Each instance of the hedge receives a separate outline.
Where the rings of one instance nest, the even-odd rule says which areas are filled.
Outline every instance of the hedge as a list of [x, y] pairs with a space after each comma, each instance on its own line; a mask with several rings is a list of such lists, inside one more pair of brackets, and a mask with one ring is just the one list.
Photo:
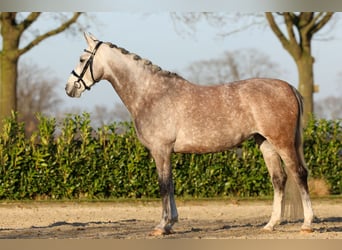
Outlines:
[[[81, 115], [67, 115], [62, 122], [56, 123], [56, 118], [38, 115], [39, 127], [29, 138], [25, 137], [24, 124], [16, 121], [16, 113], [4, 121], [4, 127], [0, 137], [0, 199], [66, 199], [85, 198], [89, 199], [98, 198], [155, 198], [159, 197], [159, 192], [156, 169], [153, 160], [148, 151], [137, 139], [132, 124], [128, 122], [114, 123], [95, 129], [91, 127], [89, 114], [85, 113]], [[172, 159], [176, 197], [212, 197], [235, 196], [267, 196], [273, 194], [272, 185], [260, 151], [253, 140], [248, 140], [239, 147], [225, 152], [208, 154], [173, 154]], [[342, 170], [342, 135], [341, 120], [332, 121], [312, 119], [309, 123], [305, 131], [304, 151], [311, 178], [319, 178], [327, 181], [332, 194], [342, 194], [341, 174]]]

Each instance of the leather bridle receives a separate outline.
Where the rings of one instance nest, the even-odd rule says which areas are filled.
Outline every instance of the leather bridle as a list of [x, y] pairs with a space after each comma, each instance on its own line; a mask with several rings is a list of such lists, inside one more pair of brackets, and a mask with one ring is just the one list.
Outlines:
[[[83, 68], [83, 69], [80, 75], [77, 74], [74, 69], [71, 73], [78, 78], [77, 81], [74, 82], [74, 87], [79, 89], [81, 87], [80, 82], [81, 82], [86, 90], [90, 90], [90, 86], [91, 86], [95, 83], [99, 81], [94, 78], [93, 71], [93, 60], [96, 53], [98, 49], [103, 42], [101, 41], [99, 41], [95, 46], [95, 47], [92, 52], [85, 49], [83, 50], [86, 52], [91, 54]], [[85, 74], [89, 66], [90, 70], [91, 76], [92, 77], [93, 83], [89, 86], [86, 85], [83, 79], [83, 77]]]

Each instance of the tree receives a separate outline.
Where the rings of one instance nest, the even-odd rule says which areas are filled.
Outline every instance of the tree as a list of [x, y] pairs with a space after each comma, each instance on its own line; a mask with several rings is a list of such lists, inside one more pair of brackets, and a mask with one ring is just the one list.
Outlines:
[[[52, 16], [50, 17], [56, 19], [57, 26], [45, 31], [41, 35], [36, 29], [32, 29], [30, 34], [30, 29], [41, 17], [43, 13], [35, 12], [25, 14], [14, 12], [0, 12], [0, 29], [2, 41], [2, 48], [0, 54], [0, 130], [2, 130], [2, 122], [4, 118], [10, 115], [12, 110], [17, 110], [17, 101], [16, 96], [17, 88], [18, 62], [20, 57], [34, 47], [47, 38], [58, 34], [70, 28], [72, 24], [76, 23], [81, 14], [77, 12], [70, 15], [60, 14], [56, 14], [60, 16]], [[24, 34], [33, 36], [33, 39], [20, 48]]]
[[[267, 12], [265, 15], [270, 27], [281, 43], [283, 47], [291, 56], [294, 60], [297, 67], [299, 80], [298, 81], [298, 88], [304, 99], [304, 123], [306, 123], [309, 118], [311, 113], [313, 112], [314, 75], [313, 68], [314, 58], [312, 54], [312, 40], [314, 35], [326, 25], [333, 16], [333, 12], [304, 12], [296, 13], [292, 12], [276, 13]], [[280, 24], [276, 22], [275, 15], [281, 16], [286, 27], [286, 33], [280, 29]]]
[[108, 125], [114, 122], [122, 122], [131, 121], [131, 116], [124, 104], [121, 102], [115, 102], [114, 107], [110, 107], [102, 105], [95, 105], [90, 112], [78, 107], [63, 108], [63, 112], [57, 112], [56, 116], [59, 121], [63, 120], [66, 114], [76, 114], [80, 115], [85, 112], [90, 114], [91, 120], [91, 126], [94, 128], [98, 128], [104, 125]]
[[90, 113], [92, 114], [92, 122], [94, 122], [96, 126], [100, 127], [101, 126], [112, 123], [115, 121], [119, 122], [124, 121], [128, 121], [132, 120], [130, 114], [125, 106], [121, 103], [115, 103], [113, 108], [109, 108], [106, 106], [100, 105], [96, 105]]
[[56, 84], [57, 80], [48, 69], [40, 68], [34, 64], [25, 62], [19, 64], [18, 70], [17, 93], [17, 100], [18, 120], [25, 123], [25, 129], [26, 135], [30, 135], [37, 127], [38, 122], [36, 118], [36, 113], [41, 113], [45, 115], [50, 114], [56, 114], [58, 110], [58, 106], [61, 102], [61, 98], [57, 95]]
[[[323, 28], [331, 19], [334, 13], [332, 12], [291, 12], [275, 13], [267, 12], [265, 15], [267, 22], [271, 29], [280, 41], [285, 50], [289, 53], [294, 60], [296, 64], [298, 72], [298, 88], [304, 99], [304, 121], [305, 125], [313, 110], [314, 77], [313, 70], [314, 58], [312, 54], [312, 40], [315, 34]], [[194, 23], [205, 20], [211, 25], [228, 27], [232, 20], [236, 19], [238, 16], [241, 23], [241, 18], [246, 18], [246, 23], [239, 28], [232, 30], [220, 35], [231, 35], [231, 34], [255, 25], [251, 20], [251, 15], [242, 14], [237, 14], [236, 16], [223, 13], [192, 13], [172, 14], [173, 20], [178, 20], [189, 25], [191, 29], [194, 29]], [[256, 23], [260, 24], [260, 15], [256, 15]], [[285, 30], [282, 29], [285, 24]]]
[[212, 84], [229, 82], [254, 77], [275, 77], [279, 76], [281, 71], [278, 64], [276, 62], [272, 62], [267, 55], [256, 49], [248, 49], [244, 50], [226, 51], [218, 58], [198, 61], [193, 63], [187, 67], [188, 77], [191, 81], [203, 84]]
[[342, 96], [329, 96], [321, 100], [315, 102], [315, 116], [319, 118], [330, 119], [342, 119]]

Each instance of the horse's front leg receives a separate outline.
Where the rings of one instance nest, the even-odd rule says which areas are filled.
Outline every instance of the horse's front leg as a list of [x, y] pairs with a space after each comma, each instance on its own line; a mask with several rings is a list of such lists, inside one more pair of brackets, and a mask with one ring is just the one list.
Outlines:
[[155, 160], [156, 165], [158, 173], [158, 179], [162, 201], [162, 217], [160, 223], [157, 225], [151, 235], [161, 235], [168, 234], [172, 233], [172, 227], [174, 223], [178, 221], [178, 215], [176, 206], [174, 198], [174, 189], [172, 177], [172, 171], [170, 159], [171, 155], [171, 150], [160, 150], [156, 151], [151, 151], [152, 154]]

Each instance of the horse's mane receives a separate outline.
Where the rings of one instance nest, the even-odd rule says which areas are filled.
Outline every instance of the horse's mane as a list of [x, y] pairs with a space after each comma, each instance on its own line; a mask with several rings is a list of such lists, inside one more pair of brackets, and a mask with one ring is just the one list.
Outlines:
[[184, 79], [176, 73], [165, 70], [164, 70], [159, 66], [154, 64], [149, 60], [142, 58], [138, 55], [130, 52], [127, 50], [112, 43], [108, 43], [110, 42], [106, 43], [108, 45], [112, 48], [114, 48], [120, 51], [122, 54], [131, 56], [133, 60], [140, 61], [142, 65], [148, 66], [152, 73], [158, 74], [162, 76], [169, 77], [174, 77]]

